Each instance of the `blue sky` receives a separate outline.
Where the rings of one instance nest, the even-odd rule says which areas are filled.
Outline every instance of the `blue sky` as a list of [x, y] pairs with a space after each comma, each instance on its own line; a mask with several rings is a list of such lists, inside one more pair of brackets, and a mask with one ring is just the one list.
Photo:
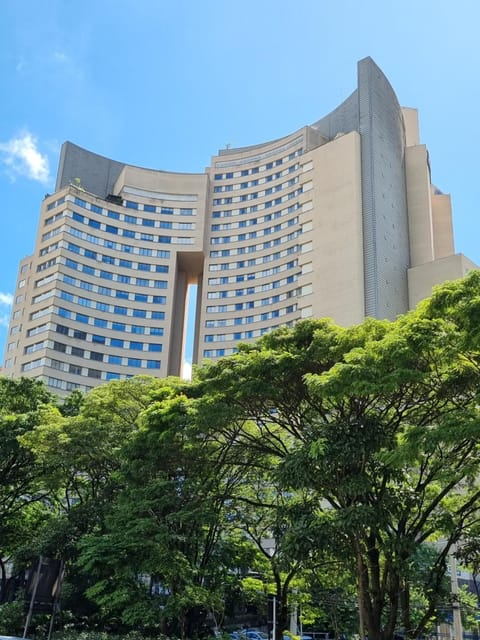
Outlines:
[[0, 0], [0, 221], [2, 245], [0, 255], [0, 354], [1, 358], [19, 259], [33, 252], [40, 204], [45, 193], [53, 191], [60, 147], [65, 139], [119, 161], [157, 169], [200, 172], [210, 163], [210, 157], [226, 145], [243, 146], [281, 137], [329, 112], [356, 88], [356, 61], [370, 55], [387, 75], [402, 105], [419, 108], [421, 141], [429, 147], [433, 182], [443, 191], [452, 195], [456, 249], [480, 264], [478, 199], [475, 185], [479, 182], [480, 118], [480, 48], [478, 36], [480, 5], [477, 0], [405, 0], [400, 3], [389, 0], [295, 0], [170, 0]]

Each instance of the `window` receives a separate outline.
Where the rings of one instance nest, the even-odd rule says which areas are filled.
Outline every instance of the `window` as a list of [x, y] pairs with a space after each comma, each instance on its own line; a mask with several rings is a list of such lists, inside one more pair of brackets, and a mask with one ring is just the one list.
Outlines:
[[80, 340], [86, 340], [87, 335], [86, 332], [74, 329], [73, 333], [73, 337]]
[[84, 355], [84, 349], [76, 347], [72, 347], [71, 349], [71, 353], [73, 356], [82, 357], [83, 359]]
[[157, 319], [164, 320], [165, 318], [165, 312], [161, 311], [152, 311], [151, 314], [151, 318], [153, 319]]
[[76, 375], [81, 375], [82, 373], [82, 367], [77, 365], [71, 364], [69, 366], [69, 373], [72, 373]]
[[150, 335], [163, 336], [164, 332], [164, 329], [159, 327], [151, 327], [150, 330]]
[[133, 358], [129, 358], [128, 361], [128, 366], [133, 367], [141, 367], [141, 363], [142, 363], [141, 359]]
[[129, 200], [125, 201], [125, 205], [127, 208], [134, 209], [138, 209], [138, 203], [131, 201], [127, 201]]
[[126, 326], [124, 323], [112, 322], [112, 328], [113, 330], [122, 331], [124, 332], [126, 330]]
[[135, 293], [134, 297], [135, 301], [143, 302], [147, 302], [148, 300], [148, 296], [145, 294]]
[[78, 322], [87, 323], [88, 325], [89, 320], [89, 316], [83, 314], [77, 313], [76, 315], [76, 319]]
[[115, 305], [114, 308], [114, 313], [116, 314], [123, 315], [127, 315], [127, 308], [122, 306], [119, 306]]
[[68, 335], [69, 331], [68, 327], [64, 325], [58, 324], [56, 326], [56, 332], [66, 335]]
[[87, 372], [88, 377], [99, 379], [101, 378], [101, 371], [96, 369], [89, 368]]
[[90, 359], [96, 361], [103, 361], [103, 353], [92, 351], [90, 353]]
[[153, 205], [148, 204], [144, 204], [144, 211], [150, 212], [154, 212], [156, 211], [156, 207]]
[[88, 225], [93, 228], [98, 229], [102, 228], [101, 227], [101, 225], [99, 221], [92, 219], [88, 219]]
[[144, 318], [146, 318], [146, 310], [140, 309], [133, 309], [133, 317]]
[[115, 338], [111, 338], [110, 341], [110, 346], [121, 348], [123, 348], [124, 344], [124, 341], [120, 339]]
[[137, 325], [132, 325], [131, 330], [132, 333], [135, 334], [145, 334], [145, 327]]
[[121, 365], [122, 364], [122, 360], [121, 356], [111, 355], [109, 355], [108, 358], [108, 363], [113, 364]]
[[148, 344], [148, 351], [153, 352], [161, 352], [162, 350], [162, 344], [156, 343], [152, 343]]
[[55, 340], [53, 344], [53, 348], [56, 352], [57, 351], [65, 353], [66, 351], [66, 345], [62, 343], [56, 341]]
[[154, 220], [152, 219], [144, 219], [146, 218], [142, 219], [142, 225], [145, 226], [150, 227], [154, 227], [155, 225]]
[[159, 369], [161, 365], [161, 361], [155, 360], [147, 360], [147, 368], [150, 369]]
[[94, 318], [94, 326], [102, 328], [107, 328], [107, 324], [108, 324], [106, 320], [98, 318]]
[[143, 342], [130, 341], [130, 343], [129, 348], [132, 350], [143, 350]]

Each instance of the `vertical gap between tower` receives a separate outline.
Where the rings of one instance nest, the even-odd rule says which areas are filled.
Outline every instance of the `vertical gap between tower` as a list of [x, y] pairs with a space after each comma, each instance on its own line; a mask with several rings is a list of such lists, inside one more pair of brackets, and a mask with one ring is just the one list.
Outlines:
[[197, 289], [197, 283], [189, 283], [187, 289], [185, 312], [184, 333], [182, 343], [183, 345], [182, 354], [181, 378], [191, 380], [193, 356], [194, 337]]

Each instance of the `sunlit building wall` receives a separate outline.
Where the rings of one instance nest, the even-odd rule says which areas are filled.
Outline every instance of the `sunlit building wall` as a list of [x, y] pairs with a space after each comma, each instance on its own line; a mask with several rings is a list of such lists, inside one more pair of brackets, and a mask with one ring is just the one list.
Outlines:
[[61, 396], [77, 388], [84, 391], [109, 380], [144, 374], [159, 376], [179, 375], [184, 357], [186, 306], [188, 285], [197, 286], [193, 361], [198, 363], [234, 353], [239, 342], [250, 342], [279, 326], [292, 325], [302, 318], [328, 317], [345, 326], [361, 322], [367, 316], [393, 319], [430, 294], [433, 284], [462, 276], [474, 265], [463, 256], [454, 254], [450, 199], [431, 184], [428, 151], [419, 141], [417, 111], [401, 108], [387, 79], [369, 57], [358, 63], [358, 88], [328, 116], [281, 139], [244, 148], [221, 150], [204, 173], [188, 174], [138, 168], [105, 158], [67, 142], [63, 145], [55, 193], [42, 202], [35, 252], [20, 263], [4, 363], [5, 375], [40, 377]]

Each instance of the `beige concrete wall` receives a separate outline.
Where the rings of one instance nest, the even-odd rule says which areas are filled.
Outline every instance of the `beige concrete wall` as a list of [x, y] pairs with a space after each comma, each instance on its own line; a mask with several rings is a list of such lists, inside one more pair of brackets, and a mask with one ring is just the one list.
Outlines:
[[434, 248], [432, 218], [430, 178], [428, 166], [428, 153], [424, 145], [406, 147], [405, 152], [405, 170], [406, 176], [410, 256], [410, 265], [415, 266], [434, 260]]
[[454, 280], [465, 276], [470, 270], [478, 268], [474, 263], [462, 254], [456, 254], [421, 265], [415, 267], [408, 270], [409, 298], [409, 304], [411, 309], [415, 308], [420, 301], [430, 296], [432, 291], [433, 286], [437, 285], [449, 280]]
[[402, 113], [404, 122], [405, 130], [405, 134], [406, 146], [415, 146], [420, 144], [419, 132], [418, 111], [417, 109], [405, 107], [402, 107]]
[[451, 200], [449, 195], [441, 194], [432, 194], [432, 215], [434, 238], [434, 251], [435, 259], [443, 258], [454, 254], [454, 240], [452, 219]]
[[[338, 323], [345, 326], [362, 322], [364, 315], [364, 286], [361, 175], [361, 141], [358, 133], [352, 132], [312, 151], [310, 155], [312, 162], [311, 179], [313, 183], [311, 211], [304, 211], [302, 218], [304, 226], [311, 220], [311, 230], [302, 234], [303, 247], [311, 247], [311, 251], [303, 252], [300, 258], [305, 272], [300, 281], [304, 294], [298, 302], [303, 309], [311, 308], [311, 315], [315, 317], [332, 317]], [[309, 284], [311, 282], [311, 293], [307, 294]], [[304, 311], [303, 316], [310, 315]]]

